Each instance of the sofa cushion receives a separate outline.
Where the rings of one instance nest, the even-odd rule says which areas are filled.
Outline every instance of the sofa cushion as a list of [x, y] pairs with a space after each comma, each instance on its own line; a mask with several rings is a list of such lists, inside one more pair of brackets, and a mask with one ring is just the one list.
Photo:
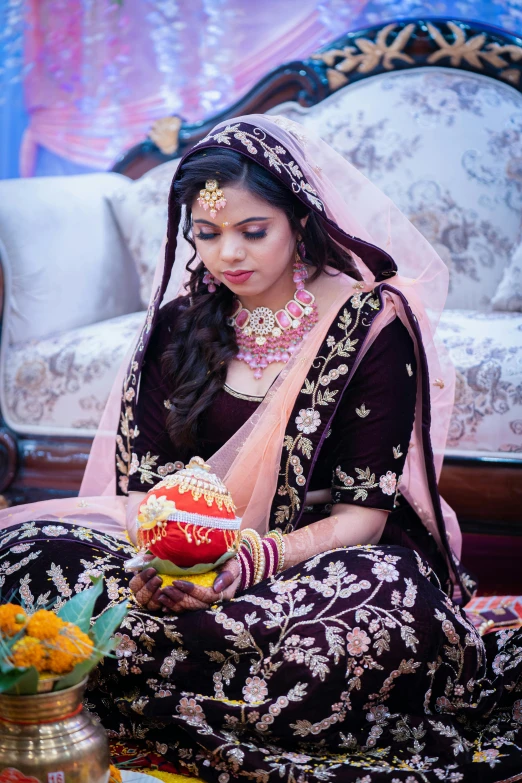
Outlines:
[[139, 276], [141, 301], [144, 308], [148, 305], [155, 270], [162, 242], [166, 234], [168, 198], [171, 183], [180, 160], [176, 159], [155, 167], [137, 180], [109, 194], [107, 198], [125, 241], [134, 261]]
[[118, 368], [144, 320], [144, 312], [137, 312], [73, 330], [41, 341], [34, 340], [3, 348], [6, 352], [3, 363], [2, 394], [1, 407], [6, 423], [16, 432], [31, 434], [93, 436], [96, 430]]
[[522, 242], [516, 249], [510, 262], [504, 271], [504, 273], [493, 299], [492, 304], [494, 310], [507, 311], [522, 312]]
[[522, 459], [522, 313], [486, 313], [461, 310], [443, 312], [437, 335], [441, 337], [455, 365], [457, 378], [456, 395], [447, 445], [447, 453], [469, 455], [475, 452], [484, 455], [499, 453]]
[[284, 104], [270, 111], [301, 122], [312, 129], [389, 195], [434, 246], [451, 269], [448, 307], [484, 310], [488, 308], [519, 236], [522, 201], [522, 94], [510, 86], [484, 76], [451, 69], [431, 67], [384, 74], [364, 79], [343, 88], [316, 106], [304, 109], [294, 104]]
[[46, 338], [54, 334], [112, 318], [139, 309], [140, 305], [137, 273], [105, 199], [106, 195], [129, 186], [129, 180], [122, 175], [108, 172], [86, 175], [5, 180], [0, 183], [0, 258], [5, 276], [6, 290], [3, 324], [3, 337], [14, 343]]

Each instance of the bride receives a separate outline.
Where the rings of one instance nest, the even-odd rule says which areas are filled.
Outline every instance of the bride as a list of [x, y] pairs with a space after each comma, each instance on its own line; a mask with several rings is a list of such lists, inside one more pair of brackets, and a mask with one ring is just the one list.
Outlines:
[[[451, 367], [433, 336], [446, 295], [447, 270], [433, 249], [379, 190], [319, 139], [283, 118], [252, 115], [219, 125], [181, 161], [171, 188], [166, 248], [143, 329], [108, 404], [91, 455], [80, 498], [12, 508], [0, 513], [3, 595], [18, 589], [29, 610], [57, 597], [59, 603], [88, 583], [89, 574], [105, 573], [108, 593], [98, 611], [132, 593], [135, 600], [117, 635], [116, 659], [106, 659], [93, 676], [87, 701], [114, 740], [164, 771], [180, 770], [220, 783], [235, 779], [307, 781], [522, 781], [520, 745], [522, 644], [514, 630], [480, 638], [460, 607], [474, 586], [460, 566], [460, 535], [455, 517], [436, 489], [455, 386]], [[135, 551], [137, 507], [149, 487], [166, 476], [189, 468], [194, 454], [208, 462], [230, 490], [249, 541], [222, 568], [212, 588], [178, 580], [168, 586], [148, 567], [129, 580], [123, 564]], [[193, 252], [186, 266], [186, 242]]]

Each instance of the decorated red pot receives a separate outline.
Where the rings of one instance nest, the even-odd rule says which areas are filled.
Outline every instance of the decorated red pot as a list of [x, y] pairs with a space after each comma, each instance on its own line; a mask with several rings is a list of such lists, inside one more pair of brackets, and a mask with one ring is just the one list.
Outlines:
[[139, 508], [138, 517], [138, 544], [142, 551], [150, 552], [156, 558], [148, 564], [163, 574], [178, 575], [203, 573], [212, 570], [237, 552], [239, 532], [241, 520], [235, 514], [235, 505], [225, 485], [199, 457], [194, 457], [185, 468], [159, 482], [147, 494]]

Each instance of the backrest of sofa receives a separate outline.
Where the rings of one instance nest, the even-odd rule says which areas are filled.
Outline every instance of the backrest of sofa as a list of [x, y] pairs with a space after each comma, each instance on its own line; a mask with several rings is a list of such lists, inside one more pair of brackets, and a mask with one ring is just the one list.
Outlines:
[[294, 103], [282, 104], [269, 111], [301, 122], [317, 133], [389, 195], [437, 250], [450, 269], [450, 290], [446, 307], [487, 310], [514, 247], [520, 239], [522, 196], [522, 94], [508, 85], [479, 74], [434, 66], [380, 74], [348, 85], [307, 110]]

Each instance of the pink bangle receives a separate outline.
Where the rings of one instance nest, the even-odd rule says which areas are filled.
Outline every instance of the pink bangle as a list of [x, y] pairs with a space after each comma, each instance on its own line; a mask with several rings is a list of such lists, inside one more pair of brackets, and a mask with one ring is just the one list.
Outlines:
[[241, 578], [239, 588], [242, 591], [250, 587], [254, 584], [269, 578], [279, 572], [280, 560], [280, 551], [277, 542], [274, 538], [267, 536], [261, 540], [262, 560], [262, 571], [259, 572], [256, 580], [255, 566], [255, 562], [251, 547], [250, 542], [244, 542], [240, 547], [238, 553], [238, 558], [241, 569]]
[[265, 564], [266, 562], [264, 579], [268, 578], [276, 573], [277, 573], [279, 564], [279, 553], [277, 543], [271, 538], [265, 537], [262, 542], [265, 549]]

